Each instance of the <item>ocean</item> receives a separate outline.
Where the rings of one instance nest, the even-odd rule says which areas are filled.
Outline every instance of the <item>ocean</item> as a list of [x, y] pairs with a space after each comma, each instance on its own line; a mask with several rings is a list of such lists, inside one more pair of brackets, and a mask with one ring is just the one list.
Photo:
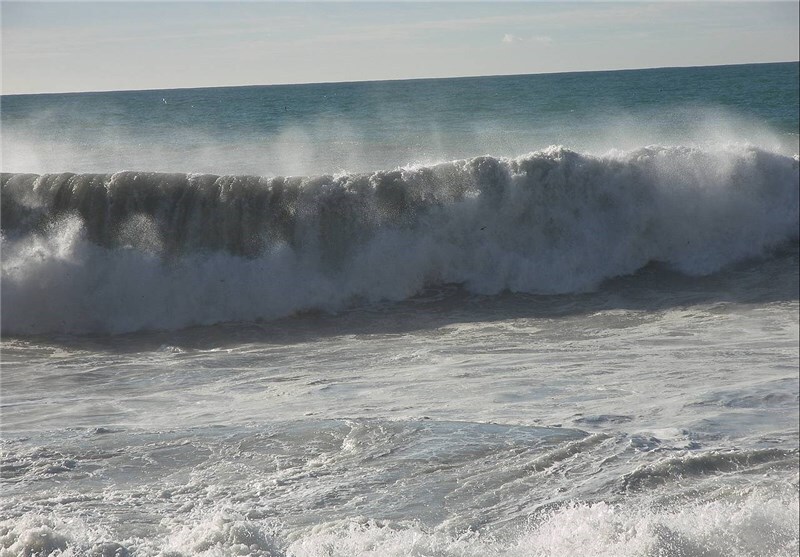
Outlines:
[[447, 556], [794, 556], [800, 549], [800, 392], [799, 93], [798, 62], [752, 65], [376, 82], [2, 96], [2, 315], [0, 556]]

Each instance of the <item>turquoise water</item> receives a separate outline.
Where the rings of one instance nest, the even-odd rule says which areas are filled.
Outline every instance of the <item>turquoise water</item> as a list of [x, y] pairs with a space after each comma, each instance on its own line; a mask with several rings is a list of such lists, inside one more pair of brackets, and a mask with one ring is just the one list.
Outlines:
[[266, 175], [311, 175], [334, 172], [362, 172], [483, 155], [516, 156], [557, 144], [579, 151], [603, 152], [610, 148], [629, 149], [651, 144], [689, 144], [708, 141], [750, 142], [795, 154], [798, 141], [798, 63], [783, 63], [699, 68], [683, 68], [450, 79], [94, 93], [8, 96], [2, 98], [3, 172], [110, 172], [125, 170]]

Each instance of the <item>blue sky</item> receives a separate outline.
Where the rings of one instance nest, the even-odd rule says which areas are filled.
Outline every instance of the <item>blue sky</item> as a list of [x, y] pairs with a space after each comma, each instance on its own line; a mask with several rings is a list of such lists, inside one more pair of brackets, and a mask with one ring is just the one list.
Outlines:
[[108, 90], [391, 79], [723, 64], [797, 60], [799, 43], [798, 2], [651, 2], [470, 3], [288, 2], [10, 2], [2, 1], [2, 93]]

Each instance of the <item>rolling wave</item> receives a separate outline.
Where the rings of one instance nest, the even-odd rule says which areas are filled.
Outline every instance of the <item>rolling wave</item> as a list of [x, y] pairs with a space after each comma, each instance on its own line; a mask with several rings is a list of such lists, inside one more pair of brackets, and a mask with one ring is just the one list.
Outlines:
[[122, 172], [111, 174], [2, 174], [2, 328], [5, 333], [74, 332], [118, 332], [242, 320], [269, 319], [308, 309], [336, 309], [357, 302], [407, 298], [434, 284], [459, 283], [476, 293], [495, 293], [505, 290], [546, 294], [589, 291], [606, 279], [632, 273], [654, 261], [686, 274], [707, 274], [798, 240], [798, 159], [750, 146], [733, 145], [710, 148], [652, 146], [594, 157], [556, 146], [513, 159], [490, 156], [362, 174], [307, 177], [264, 177]]

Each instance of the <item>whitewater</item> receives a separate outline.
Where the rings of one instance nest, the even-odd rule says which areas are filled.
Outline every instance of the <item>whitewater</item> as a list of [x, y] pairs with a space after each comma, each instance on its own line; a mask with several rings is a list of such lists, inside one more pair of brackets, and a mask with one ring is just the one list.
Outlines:
[[403, 300], [434, 286], [456, 283], [477, 294], [496, 294], [503, 291], [552, 294], [593, 290], [605, 279], [631, 274], [653, 262], [690, 274], [708, 274], [736, 262], [768, 253], [798, 239], [798, 159], [751, 148], [702, 149], [650, 147], [596, 158], [560, 148], [552, 148], [511, 160], [488, 157], [358, 175], [300, 178], [155, 174], [124, 172], [108, 175], [4, 175], [2, 179], [4, 235], [4, 330], [12, 332], [121, 332], [274, 318], [312, 309], [338, 310], [361, 301]]
[[797, 63], [719, 67], [371, 83], [17, 96], [2, 98], [2, 318], [0, 555], [190, 556], [711, 556], [796, 556], [800, 542], [799, 352], [800, 176]]

